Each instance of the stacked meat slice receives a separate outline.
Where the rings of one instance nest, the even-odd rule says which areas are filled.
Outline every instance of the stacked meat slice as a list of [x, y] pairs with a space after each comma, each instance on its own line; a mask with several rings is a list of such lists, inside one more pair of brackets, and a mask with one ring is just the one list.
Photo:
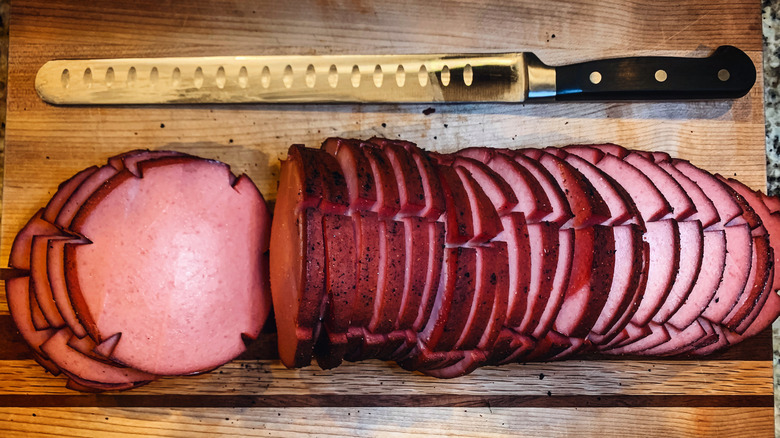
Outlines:
[[408, 142], [375, 138], [365, 141], [333, 138], [317, 149], [294, 145], [283, 163], [271, 237], [271, 282], [282, 362], [289, 367], [307, 366], [314, 357], [323, 369], [348, 361], [374, 358], [397, 361], [402, 367], [438, 377], [457, 377], [485, 365], [567, 358], [585, 352], [658, 356], [710, 354], [765, 329], [780, 313], [780, 277], [774, 269], [780, 242], [780, 203], [733, 180], [714, 175], [665, 154], [630, 151], [615, 145], [591, 145], [519, 150], [468, 148], [449, 155], [427, 152]]
[[261, 195], [247, 176], [235, 177], [226, 165], [174, 152], [133, 151], [110, 159], [107, 165], [84, 170], [62, 184], [47, 206], [36, 213], [15, 239], [11, 253], [10, 265], [28, 274], [6, 281], [9, 310], [22, 336], [32, 349], [35, 359], [50, 372], [67, 376], [70, 388], [86, 391], [119, 390], [142, 385], [161, 376], [206, 372], [236, 357], [245, 349], [244, 338], [256, 338], [270, 310], [267, 258], [269, 215]]

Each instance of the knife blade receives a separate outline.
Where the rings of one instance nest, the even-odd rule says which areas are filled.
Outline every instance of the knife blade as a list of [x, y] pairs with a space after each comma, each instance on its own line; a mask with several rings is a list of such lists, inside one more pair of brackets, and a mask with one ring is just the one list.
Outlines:
[[654, 56], [605, 59], [560, 66], [548, 66], [531, 52], [484, 54], [349, 55], [303, 56], [240, 56], [55, 60], [45, 63], [38, 71], [35, 82], [36, 91], [44, 101], [59, 105], [281, 103], [302, 103], [529, 102], [533, 101], [730, 99], [743, 96], [754, 86], [757, 69], [748, 55], [733, 46], [720, 46], [708, 57], [668, 57]]

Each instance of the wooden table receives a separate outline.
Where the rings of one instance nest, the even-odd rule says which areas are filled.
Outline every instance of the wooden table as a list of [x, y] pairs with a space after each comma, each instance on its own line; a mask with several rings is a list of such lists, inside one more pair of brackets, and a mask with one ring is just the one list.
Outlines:
[[[268, 199], [274, 199], [279, 159], [292, 142], [316, 145], [329, 135], [364, 137], [379, 135], [412, 140], [431, 150], [447, 151], [476, 144], [503, 147], [559, 145], [583, 142], [614, 142], [637, 149], [666, 151], [713, 171], [737, 177], [755, 188], [765, 187], [763, 110], [761, 80], [747, 97], [731, 102], [567, 104], [533, 105], [435, 105], [431, 114], [427, 105], [409, 105], [114, 107], [54, 107], [39, 101], [32, 86], [35, 72], [47, 60], [61, 58], [181, 56], [195, 55], [456, 52], [532, 50], [550, 64], [605, 57], [648, 54], [671, 55], [704, 55], [723, 43], [742, 47], [761, 67], [761, 30], [758, 1], [625, 2], [617, 0], [548, 1], [494, 1], [392, 2], [317, 0], [295, 2], [199, 1], [84, 2], [77, 0], [14, 0], [12, 5], [7, 129], [0, 258], [6, 261], [14, 235], [33, 212], [44, 205], [59, 183], [83, 167], [104, 162], [109, 155], [133, 148], [171, 148], [223, 160], [251, 176]], [[441, 381], [401, 370], [393, 364], [373, 361], [346, 365], [325, 373], [315, 367], [286, 371], [275, 358], [275, 336], [267, 332], [238, 360], [202, 377], [167, 378], [131, 392], [85, 395], [64, 389], [64, 379], [45, 374], [33, 361], [14, 328], [3, 296], [0, 310], [0, 434], [125, 435], [328, 435], [597, 436], [770, 436], [773, 432], [771, 341], [768, 332], [718, 356], [702, 360], [592, 360], [486, 368], [460, 379]]]

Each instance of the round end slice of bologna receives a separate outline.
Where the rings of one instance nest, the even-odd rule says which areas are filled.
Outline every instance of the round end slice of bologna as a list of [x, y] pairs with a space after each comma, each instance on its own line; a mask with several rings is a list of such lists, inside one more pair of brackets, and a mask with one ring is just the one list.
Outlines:
[[91, 337], [99, 343], [119, 334], [120, 338], [110, 358], [127, 366], [158, 375], [191, 374], [210, 370], [233, 359], [245, 350], [244, 337], [254, 338], [258, 335], [270, 311], [270, 295], [264, 263], [268, 246], [270, 218], [265, 202], [254, 184], [245, 176], [234, 178], [227, 166], [218, 162], [187, 157], [176, 157], [139, 162], [140, 178], [126, 169], [109, 180], [91, 196], [74, 217], [72, 229], [89, 240], [89, 244], [67, 245], [65, 250], [66, 280], [74, 307]]

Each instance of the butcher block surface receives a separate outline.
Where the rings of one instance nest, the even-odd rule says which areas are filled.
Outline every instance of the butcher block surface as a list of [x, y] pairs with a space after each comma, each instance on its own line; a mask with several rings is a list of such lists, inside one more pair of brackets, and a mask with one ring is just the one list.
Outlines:
[[[66, 178], [119, 152], [135, 148], [172, 149], [228, 162], [235, 173], [248, 173], [268, 200], [274, 201], [280, 160], [292, 142], [316, 147], [326, 136], [402, 138], [443, 153], [468, 146], [538, 147], [611, 141], [634, 149], [664, 151], [711, 171], [738, 178], [755, 189], [765, 188], [764, 120], [761, 79], [744, 99], [719, 102], [431, 105], [289, 105], [58, 107], [42, 103], [33, 87], [36, 69], [51, 59], [172, 56], [533, 51], [551, 65], [605, 57], [644, 55], [703, 56], [725, 43], [746, 50], [761, 72], [761, 26], [759, 1], [624, 2], [620, 0], [383, 2], [364, 0], [307, 0], [295, 2], [185, 1], [92, 2], [55, 0], [16, 0], [12, 1], [5, 170], [0, 235], [0, 258], [5, 266], [14, 235]], [[47, 374], [33, 360], [14, 327], [3, 295], [0, 307], [0, 435], [118, 436], [123, 435], [365, 436], [442, 435], [471, 436], [772, 436], [773, 429], [772, 343], [769, 331], [721, 354], [705, 359], [620, 359], [596, 357], [557, 363], [533, 363], [481, 369], [466, 377], [441, 381], [402, 370], [390, 362], [368, 361], [324, 371], [315, 366], [289, 371], [278, 362], [274, 333], [268, 328], [240, 359], [202, 376], [163, 379], [124, 393], [84, 394], [65, 389], [65, 379]]]

